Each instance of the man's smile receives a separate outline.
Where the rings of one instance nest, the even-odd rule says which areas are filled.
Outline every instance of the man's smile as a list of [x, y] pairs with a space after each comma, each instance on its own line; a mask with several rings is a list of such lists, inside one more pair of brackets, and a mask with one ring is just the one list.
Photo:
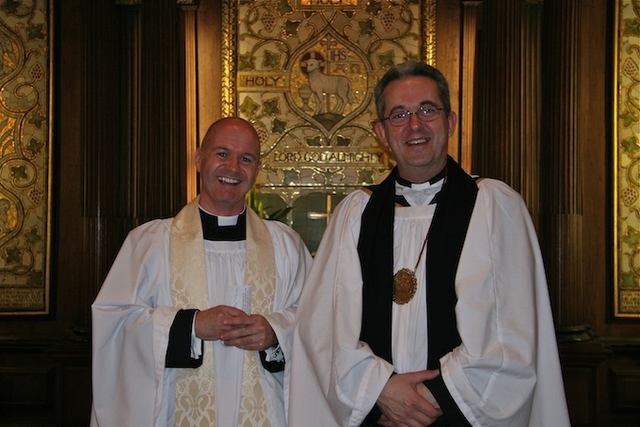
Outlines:
[[218, 179], [220, 182], [228, 184], [239, 184], [240, 182], [240, 180], [230, 178], [222, 176], [219, 176]]
[[416, 145], [425, 144], [429, 142], [431, 138], [422, 138], [418, 139], [413, 139], [406, 142], [407, 145]]

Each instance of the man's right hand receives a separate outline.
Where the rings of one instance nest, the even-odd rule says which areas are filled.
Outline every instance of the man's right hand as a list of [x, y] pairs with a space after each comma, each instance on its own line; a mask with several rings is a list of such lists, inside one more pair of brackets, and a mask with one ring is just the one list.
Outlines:
[[195, 333], [196, 337], [205, 340], [219, 340], [221, 334], [234, 328], [234, 326], [225, 324], [225, 320], [226, 320], [232, 317], [243, 316], [248, 316], [245, 312], [237, 308], [231, 307], [232, 306], [219, 305], [196, 313], [195, 318]]
[[410, 373], [393, 375], [389, 378], [378, 399], [377, 404], [383, 414], [379, 421], [380, 425], [387, 427], [417, 427], [428, 426], [437, 420], [444, 413], [426, 399], [424, 390], [418, 391], [420, 387], [425, 387], [423, 382], [439, 376], [439, 370], [425, 370]]

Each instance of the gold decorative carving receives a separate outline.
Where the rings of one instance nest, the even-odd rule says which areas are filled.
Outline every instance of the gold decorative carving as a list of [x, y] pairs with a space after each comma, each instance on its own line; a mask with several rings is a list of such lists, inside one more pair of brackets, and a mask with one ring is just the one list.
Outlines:
[[177, 0], [176, 4], [180, 7], [185, 8], [197, 8], [199, 4], [199, 0]]
[[141, 6], [142, 4], [142, 0], [116, 0], [115, 3], [116, 5], [125, 6]]
[[640, 198], [640, 129], [640, 30], [640, 0], [616, 0], [616, 52], [615, 62], [616, 66], [614, 91], [616, 98], [615, 102], [614, 123], [615, 134], [614, 177], [615, 188], [614, 193], [614, 240], [615, 244], [614, 257], [614, 316], [624, 318], [640, 318]]
[[50, 231], [51, 129], [50, 119], [51, 113], [51, 6], [48, 0], [36, 0], [28, 2], [3, 2], [0, 6], [0, 45], [2, 49], [2, 61], [0, 65], [0, 89], [2, 93], [0, 104], [0, 315], [21, 314], [49, 314]]
[[231, 77], [235, 75], [235, 62], [236, 40], [237, 7], [234, 0], [223, 0], [222, 5], [222, 87], [222, 94], [221, 98], [222, 112], [223, 117], [235, 115], [235, 104], [234, 99], [235, 87]]
[[333, 8], [339, 8], [344, 10], [350, 7], [354, 9], [361, 6], [362, 4], [367, 2], [364, 0], [295, 0], [298, 9], [302, 10], [307, 9], [311, 9], [316, 10], [324, 8], [330, 9]]

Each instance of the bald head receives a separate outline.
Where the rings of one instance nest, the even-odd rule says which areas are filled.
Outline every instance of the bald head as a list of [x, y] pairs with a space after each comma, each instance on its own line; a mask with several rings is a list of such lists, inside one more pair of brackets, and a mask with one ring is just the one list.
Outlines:
[[218, 120], [210, 125], [202, 140], [201, 147], [202, 148], [216, 140], [216, 135], [229, 133], [232, 134], [236, 132], [240, 134], [250, 134], [249, 139], [255, 140], [256, 155], [259, 157], [259, 152], [260, 148], [259, 137], [254, 127], [250, 123], [243, 119], [238, 117], [226, 117]]
[[212, 124], [207, 131], [196, 153], [196, 166], [201, 178], [200, 204], [205, 210], [218, 215], [236, 215], [242, 212], [244, 208], [244, 197], [254, 184], [261, 166], [260, 157], [260, 144], [258, 134], [250, 123], [240, 118], [232, 117], [219, 120]]

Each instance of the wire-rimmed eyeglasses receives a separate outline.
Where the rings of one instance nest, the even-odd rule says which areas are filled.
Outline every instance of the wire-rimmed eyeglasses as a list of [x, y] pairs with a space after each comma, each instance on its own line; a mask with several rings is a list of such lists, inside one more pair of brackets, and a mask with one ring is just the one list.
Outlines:
[[408, 123], [410, 119], [411, 115], [415, 114], [421, 122], [429, 122], [435, 120], [440, 117], [441, 112], [445, 109], [429, 105], [419, 108], [416, 112], [411, 112], [407, 110], [401, 111], [397, 111], [392, 113], [387, 117], [382, 119], [381, 121], [388, 120], [392, 126], [402, 126]]

